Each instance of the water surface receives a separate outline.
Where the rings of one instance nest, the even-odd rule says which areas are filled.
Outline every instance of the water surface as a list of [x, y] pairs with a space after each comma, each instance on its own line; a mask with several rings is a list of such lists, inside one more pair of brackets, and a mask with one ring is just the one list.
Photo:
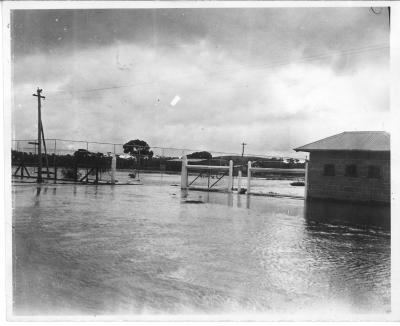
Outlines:
[[[242, 312], [287, 313], [310, 311], [332, 311], [368, 314], [389, 312], [390, 308], [390, 233], [378, 226], [361, 226], [323, 219], [319, 205], [305, 208], [302, 200], [192, 191], [183, 194], [177, 185], [180, 176], [167, 176], [141, 175], [141, 185], [112, 186], [76, 185], [14, 185], [13, 190], [13, 240], [14, 312], [21, 315], [28, 314], [52, 315], [57, 314], [98, 314], [183, 313], [238, 313]], [[287, 180], [271, 182], [271, 188], [289, 188]], [[388, 212], [376, 209], [377, 217]]]

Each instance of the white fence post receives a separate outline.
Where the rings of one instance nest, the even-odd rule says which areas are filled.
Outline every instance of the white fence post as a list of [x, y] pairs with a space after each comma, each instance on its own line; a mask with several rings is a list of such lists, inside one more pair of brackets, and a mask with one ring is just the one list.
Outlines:
[[185, 154], [182, 158], [181, 176], [181, 189], [187, 189], [188, 185], [188, 179], [187, 162], [187, 157]]
[[114, 184], [115, 184], [115, 180], [116, 164], [116, 156], [114, 155], [112, 156], [111, 167], [111, 183]]
[[232, 192], [233, 182], [233, 160], [230, 160], [229, 163], [229, 171], [228, 188], [228, 192]]
[[252, 166], [251, 161], [248, 161], [248, 165], [247, 178], [247, 194], [250, 194], [251, 178], [251, 168]]
[[238, 185], [237, 190], [240, 195], [241, 189], [241, 185], [242, 173], [241, 169], [239, 169], [238, 174]]

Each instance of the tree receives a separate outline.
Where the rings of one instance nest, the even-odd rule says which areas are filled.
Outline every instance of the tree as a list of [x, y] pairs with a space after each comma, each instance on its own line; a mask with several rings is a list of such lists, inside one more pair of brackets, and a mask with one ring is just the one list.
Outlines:
[[87, 158], [92, 156], [92, 153], [85, 149], [78, 149], [78, 150], [73, 153], [75, 154], [73, 154], [75, 158], [82, 160], [83, 159], [87, 159]]
[[78, 150], [74, 152], [74, 157], [79, 160], [86, 161], [94, 161], [96, 158], [101, 160], [102, 159], [104, 158], [104, 154], [99, 152], [91, 152], [85, 149], [78, 149]]
[[202, 151], [200, 152], [195, 152], [188, 155], [187, 154], [187, 158], [198, 159], [211, 159], [212, 157], [211, 153], [210, 153], [206, 151]]
[[137, 139], [135, 140], [131, 140], [123, 145], [123, 147], [124, 153], [128, 153], [133, 156], [144, 157], [150, 158], [150, 160], [153, 156], [153, 151], [150, 150], [150, 146], [146, 142], [142, 140]]
[[303, 166], [303, 164], [299, 162], [301, 161], [299, 159], [290, 158], [286, 159], [286, 167], [291, 168], [302, 168]]

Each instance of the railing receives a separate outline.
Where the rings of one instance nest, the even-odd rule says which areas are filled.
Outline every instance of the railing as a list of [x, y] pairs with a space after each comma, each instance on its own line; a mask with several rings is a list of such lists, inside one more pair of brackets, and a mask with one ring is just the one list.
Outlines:
[[[79, 159], [77, 153], [86, 151], [96, 157], [97, 153], [102, 159], [100, 163], [100, 173], [97, 178], [102, 182], [112, 182], [111, 158], [116, 157], [116, 167], [119, 171], [126, 170], [133, 170], [152, 173], [186, 175], [186, 179], [180, 183], [187, 187], [203, 186], [209, 188], [235, 190], [236, 179], [238, 191], [244, 191], [241, 184], [242, 180], [241, 174], [253, 177], [256, 172], [262, 172], [255, 178], [270, 177], [273, 173], [289, 174], [294, 176], [304, 174], [304, 170], [298, 169], [303, 163], [294, 158], [257, 154], [240, 154], [215, 151], [193, 150], [181, 148], [151, 146], [153, 156], [149, 157], [140, 152], [140, 146], [136, 146], [138, 150], [134, 155], [127, 153], [123, 143], [99, 142], [93, 142], [77, 140], [53, 139], [46, 139], [47, 154], [42, 154], [43, 169], [42, 173], [45, 179], [64, 180], [62, 170], [70, 170], [74, 171], [78, 168], [77, 177], [71, 180], [76, 181], [93, 179], [94, 172], [89, 171], [95, 163]], [[12, 158], [13, 170], [16, 177], [26, 177], [35, 178], [39, 159], [37, 151], [37, 141], [30, 139], [12, 141], [12, 147], [13, 153]], [[186, 156], [187, 160], [185, 164], [186, 173], [182, 173], [182, 161]], [[252, 166], [249, 171], [246, 167], [249, 161], [258, 167]], [[192, 155], [196, 152], [200, 153], [204, 152], [210, 155]], [[195, 179], [189, 182], [188, 177], [195, 174]], [[22, 160], [25, 166], [18, 168]], [[46, 178], [48, 165], [49, 173]], [[103, 160], [108, 162], [103, 165]], [[252, 189], [248, 187], [247, 192]]]
[[[252, 194], [251, 184], [251, 180], [255, 172], [262, 172], [284, 174], [300, 176], [304, 176], [307, 170], [296, 168], [291, 169], [285, 168], [269, 168], [253, 167], [251, 161], [248, 161], [247, 168], [247, 188], [242, 188], [242, 166], [238, 165], [234, 167], [232, 159], [229, 163], [229, 166], [220, 166], [198, 165], [189, 165], [186, 155], [182, 160], [181, 179], [181, 188], [184, 189], [203, 189], [205, 188], [194, 188], [190, 186], [200, 177], [204, 171], [207, 171], [209, 177], [209, 172], [214, 170], [219, 171], [224, 171], [225, 173], [216, 180], [211, 186], [208, 184], [206, 189], [209, 190], [225, 176], [226, 171], [229, 171], [228, 180], [227, 191], [232, 193], [234, 180], [234, 168], [237, 168], [237, 192], [241, 194], [245, 193]], [[193, 180], [190, 183], [188, 182], [189, 170], [200, 171], [199, 175]], [[302, 198], [302, 194], [299, 194], [290, 196], [294, 197]], [[305, 196], [307, 193], [307, 183], [306, 181]]]
[[[252, 162], [250, 161], [248, 162], [247, 175], [247, 194], [251, 194], [251, 183], [252, 173], [255, 172], [270, 172], [272, 171], [277, 173], [282, 172], [286, 174], [297, 174], [302, 173], [300, 172], [306, 173], [306, 169], [290, 169], [272, 168], [268, 168], [252, 167]], [[305, 193], [307, 193], [307, 189], [306, 188]]]
[[[187, 156], [184, 156], [182, 160], [181, 177], [181, 188], [186, 189], [200, 176], [202, 172], [200, 172], [199, 176], [189, 184], [188, 181], [188, 170], [201, 170], [199, 171], [206, 170], [210, 171], [212, 170], [223, 171], [228, 172], [228, 182], [227, 191], [232, 193], [233, 179], [233, 162], [231, 159], [228, 166], [223, 166], [201, 165], [192, 165], [188, 164]], [[218, 180], [211, 185], [211, 187], [208, 183], [207, 189], [210, 189], [225, 176], [225, 172], [221, 177], [217, 179]]]

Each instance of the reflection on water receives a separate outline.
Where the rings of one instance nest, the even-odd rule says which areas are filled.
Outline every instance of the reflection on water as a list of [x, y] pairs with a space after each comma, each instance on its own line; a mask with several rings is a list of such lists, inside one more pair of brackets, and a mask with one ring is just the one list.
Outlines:
[[186, 189], [181, 189], [181, 198], [183, 198], [183, 199], [188, 197], [189, 191]]
[[[214, 204], [225, 205], [229, 207], [232, 207], [234, 202], [234, 194], [230, 193], [216, 194], [212, 192], [194, 191], [189, 197], [188, 191], [184, 189], [185, 195], [185, 202], [188, 202], [188, 197], [191, 202], [195, 201], [197, 202]], [[239, 195], [237, 198], [238, 202], [239, 201]], [[240, 204], [238, 203], [238, 207], [239, 207]]]
[[341, 202], [322, 200], [315, 199], [305, 202], [305, 217], [307, 221], [314, 222], [318, 222], [343, 225], [352, 225], [378, 227], [388, 230], [390, 230], [390, 205], [376, 205], [359, 203]]
[[[14, 310], [16, 314], [98, 314], [266, 312], [271, 313], [320, 312], [323, 319], [325, 312], [344, 313], [384, 313], [390, 310], [390, 232], [372, 226], [367, 228], [340, 222], [338, 216], [356, 218], [357, 211], [361, 217], [371, 216], [371, 211], [318, 203], [305, 206], [302, 200], [195, 191], [181, 191], [170, 183], [172, 178], [164, 177], [163, 184], [157, 183], [134, 186], [44, 185], [37, 189], [34, 185], [13, 188], [13, 250]], [[377, 207], [376, 215], [387, 212]]]
[[[366, 228], [378, 228], [390, 231], [390, 205], [386, 204], [372, 204], [366, 203], [344, 202], [333, 201], [320, 199], [313, 199], [304, 202], [304, 218], [307, 224], [319, 223], [332, 224], [336, 224], [346, 226], [356, 226]], [[242, 207], [243, 200], [247, 209], [261, 210], [266, 209], [268, 210], [262, 202], [268, 203], [267, 197], [260, 197], [265, 199], [262, 199], [253, 196], [228, 193], [223, 194], [210, 192], [203, 192], [193, 191], [189, 197], [189, 190], [182, 190], [182, 198], [187, 199], [194, 200], [195, 197], [198, 202], [210, 203], [229, 206]]]

